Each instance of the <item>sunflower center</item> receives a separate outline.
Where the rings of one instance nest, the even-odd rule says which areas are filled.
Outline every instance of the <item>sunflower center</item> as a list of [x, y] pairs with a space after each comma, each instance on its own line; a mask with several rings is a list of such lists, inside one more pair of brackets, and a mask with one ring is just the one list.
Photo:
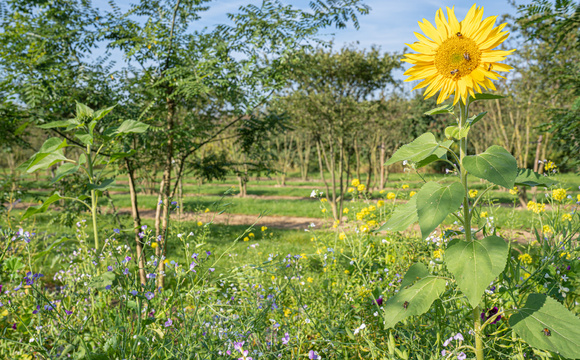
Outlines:
[[458, 33], [458, 34], [444, 41], [439, 47], [436, 53], [434, 61], [438, 73], [445, 77], [453, 79], [458, 79], [469, 74], [476, 69], [480, 62], [481, 57], [481, 53], [475, 41], [465, 37]]

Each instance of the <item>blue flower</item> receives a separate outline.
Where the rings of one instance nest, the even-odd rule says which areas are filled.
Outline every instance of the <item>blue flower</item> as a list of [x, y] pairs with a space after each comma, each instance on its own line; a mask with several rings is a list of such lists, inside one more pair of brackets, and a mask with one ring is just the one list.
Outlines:
[[168, 319], [165, 323], [164, 325], [165, 327], [169, 327], [172, 326], [173, 323], [171, 319], [169, 317]]
[[118, 229], [114, 229], [114, 232], [118, 234], [120, 234], [120, 230]]
[[153, 299], [155, 295], [153, 295], [155, 294], [151, 292], [147, 292], [146, 294], [145, 292], [145, 297], [149, 300]]

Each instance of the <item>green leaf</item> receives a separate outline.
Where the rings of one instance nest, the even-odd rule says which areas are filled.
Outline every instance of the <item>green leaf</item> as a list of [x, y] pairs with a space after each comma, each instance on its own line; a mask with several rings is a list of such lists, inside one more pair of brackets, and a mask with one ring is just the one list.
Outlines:
[[482, 119], [487, 113], [487, 111], [486, 111], [479, 113], [480, 114], [468, 118], [467, 121], [467, 122], [470, 126], [473, 125]]
[[[509, 318], [509, 324], [521, 338], [531, 346], [539, 349], [551, 351], [558, 353], [568, 358], [579, 358], [580, 354], [580, 319], [573, 313], [568, 310], [561, 304], [552, 298], [544, 294], [530, 294], [525, 305]], [[544, 331], [545, 328], [549, 331], [549, 337]]]
[[422, 234], [423, 240], [451, 213], [457, 210], [461, 203], [465, 194], [463, 186], [459, 183], [455, 182], [445, 186], [435, 182], [427, 182], [417, 194], [417, 211], [418, 219]]
[[80, 140], [83, 145], [85, 145], [85, 146], [90, 144], [91, 146], [93, 143], [93, 137], [91, 134], [85, 133], [78, 133], [74, 135]]
[[420, 168], [440, 159], [445, 158], [448, 151], [447, 149], [452, 145], [453, 141], [451, 140], [447, 140], [441, 143], [440, 142], [440, 147], [432, 153], [432, 154], [421, 160], [416, 162], [415, 165], [416, 168]]
[[400, 285], [400, 289], [404, 289], [404, 288], [425, 277], [430, 275], [430, 274], [426, 266], [422, 263], [415, 263], [408, 269]]
[[62, 139], [55, 137], [46, 140], [41, 147], [37, 153], [51, 153], [57, 150], [64, 148], [68, 146], [66, 140], [67, 139]]
[[92, 109], [85, 105], [78, 102], [76, 104], [76, 114], [77, 119], [88, 118], [92, 118], [94, 113]]
[[94, 190], [103, 191], [115, 185], [115, 179], [113, 178], [110, 179], [107, 179], [103, 180], [100, 184], [96, 185], [97, 184], [90, 184], [86, 187], [89, 191]]
[[410, 160], [408, 161], [418, 162], [425, 159], [439, 150], [439, 152], [434, 155], [446, 154], [447, 150], [440, 148], [440, 145], [433, 134], [428, 132], [423, 134], [410, 143], [403, 146], [396, 151], [393, 155], [384, 165], [389, 165], [399, 161]]
[[136, 152], [136, 150], [132, 149], [128, 152], [114, 153], [110, 156], [109, 162], [113, 162], [123, 158], [131, 156], [135, 154]]
[[25, 213], [22, 217], [22, 221], [23, 220], [27, 218], [36, 214], [45, 212], [51, 204], [64, 198], [60, 196], [58, 192], [56, 192], [47, 199], [45, 200], [43, 204], [36, 206], [32, 206], [27, 209]]
[[476, 100], [486, 100], [501, 99], [505, 98], [505, 96], [497, 95], [493, 94], [477, 93], [476, 92], [475, 97], [470, 96], [470, 97], [469, 101], [472, 102]]
[[374, 232], [389, 231], [402, 231], [408, 228], [412, 224], [418, 220], [416, 204], [416, 196], [414, 196], [405, 204], [397, 206], [391, 216], [388, 221]]
[[431, 110], [424, 113], [426, 115], [435, 115], [439, 114], [448, 113], [453, 114], [454, 110], [454, 109], [453, 105], [449, 104], [448, 105], [444, 105]]
[[528, 186], [532, 187], [537, 186], [543, 186], [548, 187], [553, 185], [558, 182], [549, 177], [539, 174], [530, 169], [519, 169], [515, 180], [515, 184], [519, 186]]
[[481, 240], [475, 240], [468, 242], [458, 239], [456, 239], [450, 242], [445, 252], [445, 262], [449, 271], [453, 274], [458, 285], [461, 290], [466, 296], [473, 309], [480, 303], [483, 294], [485, 290], [494, 279], [501, 274], [505, 267], [508, 258], [509, 246], [505, 240], [497, 236], [489, 236]]
[[428, 311], [432, 304], [445, 290], [446, 284], [446, 280], [442, 278], [433, 276], [427, 276], [408, 288], [401, 290], [387, 301], [384, 306], [384, 312], [385, 328], [392, 328], [400, 321], [410, 316], [420, 315]]
[[100, 120], [114, 109], [116, 105], [110, 107], [96, 111], [93, 116], [93, 120], [96, 121]]
[[44, 250], [40, 252], [35, 254], [33, 258], [38, 259], [45, 255], [49, 254], [53, 249], [62, 244], [69, 241], [76, 241], [65, 237], [62, 238], [56, 241], [47, 248]]
[[63, 121], [56, 121], [41, 125], [37, 126], [40, 128], [45, 129], [57, 128], [70, 126], [69, 125], [71, 124], [69, 120], [65, 120]]
[[509, 189], [513, 188], [517, 173], [517, 161], [509, 152], [502, 147], [494, 145], [489, 148], [483, 153], [478, 155], [465, 157], [462, 162], [465, 169], [471, 174], [479, 178], [487, 180], [492, 183], [502, 186]]
[[78, 171], [80, 165], [71, 163], [66, 163], [58, 168], [56, 172], [55, 177], [52, 179], [51, 184], [55, 183], [64, 177], [75, 173]]
[[34, 158], [29, 164], [26, 171], [29, 173], [32, 173], [38, 170], [45, 170], [59, 162], [64, 161], [70, 160], [66, 158], [61, 150], [57, 150], [52, 153], [43, 153], [34, 155]]
[[150, 126], [146, 124], [138, 121], [132, 120], [125, 120], [119, 127], [116, 131], [117, 134], [138, 133], [142, 133], [146, 132], [149, 127]]
[[445, 129], [445, 136], [448, 138], [453, 138], [458, 140], [463, 138], [467, 136], [470, 130], [469, 126], [461, 129], [460, 130], [458, 126], [450, 126]]

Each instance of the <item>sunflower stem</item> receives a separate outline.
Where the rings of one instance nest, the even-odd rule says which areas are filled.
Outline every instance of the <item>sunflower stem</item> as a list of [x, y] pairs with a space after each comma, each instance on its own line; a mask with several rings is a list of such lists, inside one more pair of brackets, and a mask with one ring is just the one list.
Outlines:
[[[472, 241], [471, 224], [471, 214], [469, 202], [468, 174], [462, 164], [463, 159], [467, 154], [467, 135], [459, 140], [460, 150], [460, 162], [459, 164], [462, 184], [464, 188], [465, 195], [463, 205], [465, 239], [468, 243]], [[476, 306], [473, 310], [473, 315], [475, 339], [475, 354], [477, 360], [484, 360], [483, 344], [481, 336], [481, 323], [479, 315], [479, 306]], [[468, 110], [468, 105], [464, 104], [461, 99], [459, 102], [460, 109], [459, 120], [459, 126], [460, 130], [467, 126]]]

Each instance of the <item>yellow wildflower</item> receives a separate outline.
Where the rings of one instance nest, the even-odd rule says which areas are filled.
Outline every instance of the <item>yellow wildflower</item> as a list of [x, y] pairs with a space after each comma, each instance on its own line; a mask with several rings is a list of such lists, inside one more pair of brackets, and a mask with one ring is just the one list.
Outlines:
[[518, 189], [519, 188], [515, 187], [514, 188], [509, 190], [509, 192], [510, 194], [515, 196], [516, 195], [518, 194]]
[[532, 263], [533, 259], [532, 258], [529, 254], [526, 253], [524, 254], [519, 255], [518, 260], [519, 260], [523, 263], [528, 265]]
[[377, 207], [381, 208], [380, 207], [384, 206], [384, 204], [385, 204], [383, 200], [379, 200], [377, 203]]
[[562, 215], [562, 221], [567, 221], [571, 222], [572, 220], [572, 215], [568, 213], [566, 213]]
[[392, 192], [389, 192], [387, 195], [387, 199], [390, 200], [394, 199], [396, 198], [396, 194]]
[[562, 188], [557, 188], [559, 189], [554, 189], [552, 192], [552, 196], [554, 200], [559, 201], [561, 201], [565, 199], [566, 197], [566, 190]]
[[326, 208], [325, 208], [321, 209], [322, 214], [323, 213], [326, 213], [327, 209], [326, 211]]
[[157, 242], [153, 242], [151, 245], [152, 248], [154, 249], [158, 248], [158, 243]]
[[307, 280], [308, 283], [312, 283], [314, 279], [312, 277], [308, 277]]
[[403, 186], [402, 184], [402, 189], [408, 189], [409, 187], [409, 185], [408, 184], [404, 184]]
[[412, 197], [417, 194], [416, 193], [415, 191], [412, 191], [409, 193], [409, 197]]
[[434, 258], [438, 259], [442, 259], [443, 257], [444, 251], [441, 249], [436, 249], [433, 254]]
[[271, 277], [272, 282], [273, 281], [277, 280], [276, 279], [276, 278], [273, 274]]
[[327, 202], [327, 199], [325, 198], [321, 198], [320, 201], [323, 202]]
[[255, 237], [254, 233], [249, 233], [248, 236], [252, 238], [253, 237]]
[[285, 317], [289, 317], [291, 314], [291, 310], [289, 309], [285, 309], [284, 311], [284, 315]]
[[244, 237], [243, 240], [244, 241], [246, 242], [249, 241], [249, 237]]
[[261, 229], [262, 232], [264, 232], [268, 229], [267, 226], [262, 226]]
[[344, 208], [343, 210], [343, 214], [348, 214], [349, 210], [348, 208]]
[[348, 270], [344, 270], [344, 273], [348, 275], [349, 273], [350, 275], [350, 271]]
[[368, 233], [370, 230], [368, 226], [367, 225], [363, 225], [360, 227], [360, 231], [364, 233]]
[[342, 231], [339, 235], [339, 240], [345, 240], [347, 237], [345, 233], [343, 232]]
[[369, 220], [368, 222], [367, 220], [367, 225], [370, 227], [374, 227], [378, 225], [378, 222], [375, 220]]
[[387, 191], [385, 190], [380, 190], [379, 193], [381, 194], [383, 194]]
[[546, 234], [552, 233], [552, 230], [550, 226], [548, 225], [544, 225], [542, 231], [543, 229], [543, 233]]
[[303, 254], [299, 254], [301, 255], [301, 259], [307, 259], [307, 257], [305, 253], [301, 253]]
[[211, 210], [208, 208], [207, 208], [205, 209], [205, 213], [207, 213]]
[[353, 179], [351, 183], [351, 184], [353, 187], [357, 187], [361, 184], [360, 183], [359, 179]]
[[488, 212], [486, 211], [484, 211], [480, 213], [480, 217], [483, 218], [487, 218], [488, 216]]
[[368, 208], [369, 211], [371, 212], [376, 210], [376, 207], [374, 205], [370, 205]]
[[200, 226], [198, 227], [203, 226], [203, 222], [199, 221], [197, 222], [197, 226]]
[[350, 186], [347, 190], [348, 193], [352, 193], [354, 190], [355, 189], [351, 187]]
[[473, 189], [469, 190], [469, 194], [468, 192], [470, 198], [475, 198], [477, 196], [478, 192], [477, 190]]
[[365, 190], [366, 188], [364, 184], [361, 184], [357, 186], [357, 190], [360, 192], [366, 191]]
[[566, 259], [566, 260], [570, 260], [571, 258], [571, 254], [568, 252], [564, 252], [560, 254], [561, 259], [563, 257], [567, 258]]
[[549, 161], [545, 164], [544, 168], [546, 171], [555, 170], [557, 169], [557, 167], [555, 163], [551, 161]]

